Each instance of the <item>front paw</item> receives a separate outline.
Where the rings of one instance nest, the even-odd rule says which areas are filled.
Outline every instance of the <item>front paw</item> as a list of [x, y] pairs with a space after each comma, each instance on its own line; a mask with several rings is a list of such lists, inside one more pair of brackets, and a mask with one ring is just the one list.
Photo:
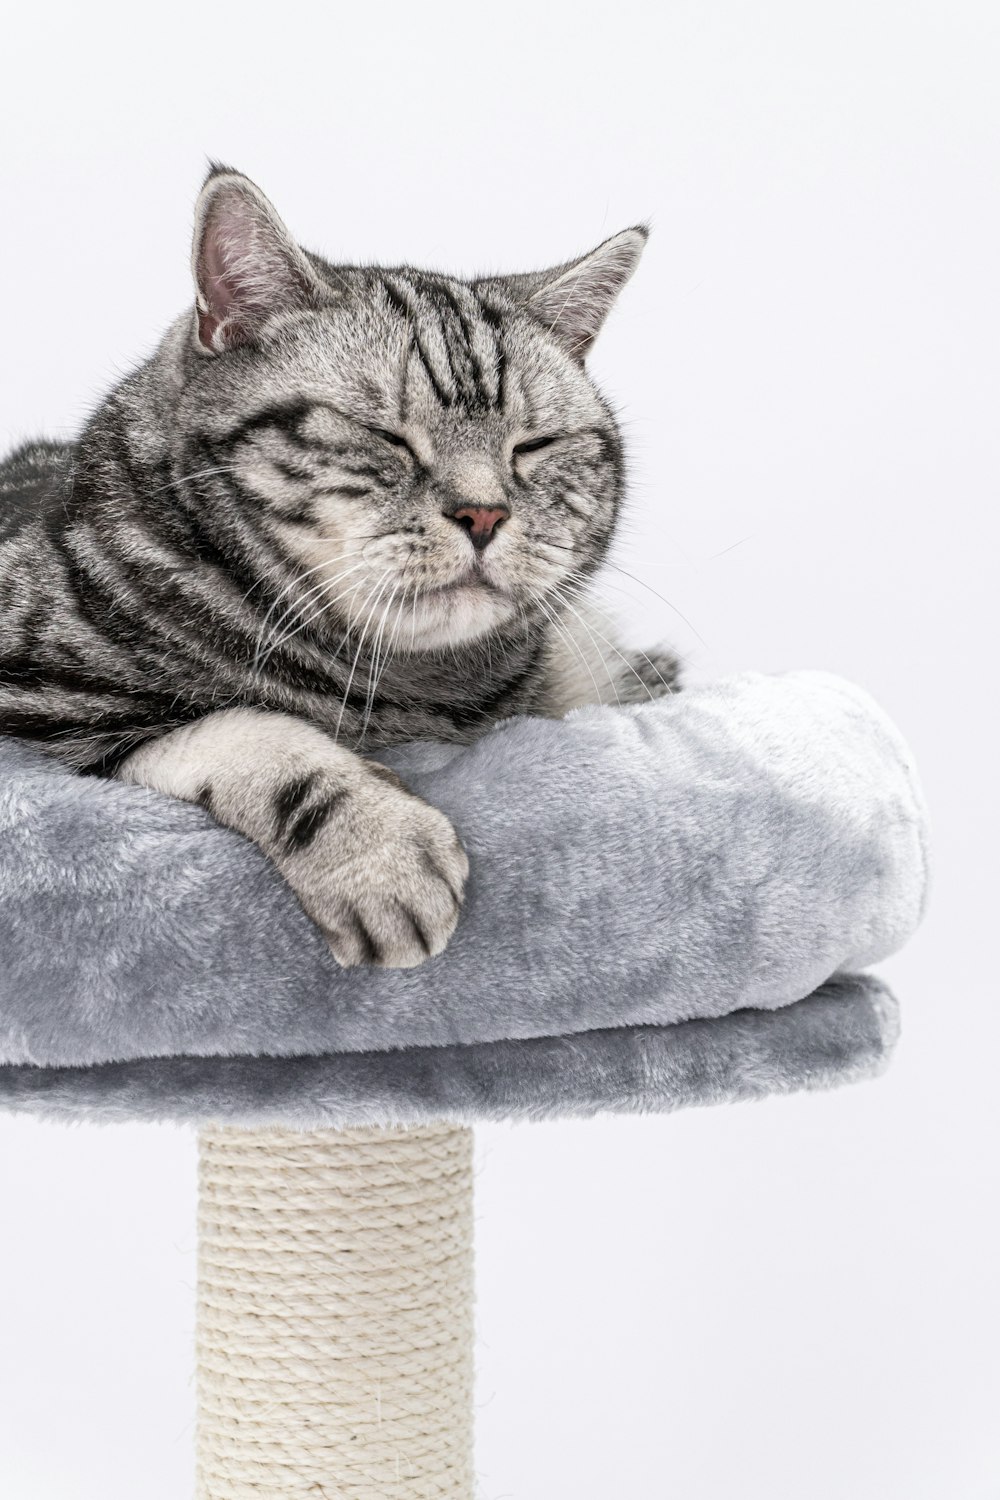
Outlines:
[[276, 861], [308, 914], [323, 931], [339, 964], [411, 968], [442, 952], [457, 924], [469, 868], [467, 857], [449, 820], [408, 790], [394, 773], [375, 763], [366, 763], [354, 785], [325, 792], [321, 784], [311, 786], [286, 816]]

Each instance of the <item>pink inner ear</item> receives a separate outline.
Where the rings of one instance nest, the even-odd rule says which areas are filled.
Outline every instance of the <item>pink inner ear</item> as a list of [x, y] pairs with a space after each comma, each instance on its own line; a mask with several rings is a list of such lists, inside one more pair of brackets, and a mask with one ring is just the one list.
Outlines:
[[206, 226], [199, 258], [199, 286], [206, 308], [198, 307], [198, 333], [200, 341], [207, 349], [217, 348], [216, 337], [219, 330], [232, 315], [236, 301], [233, 287], [226, 278], [225, 266], [217, 236], [218, 221], [210, 221]]
[[265, 309], [255, 306], [248, 272], [260, 254], [260, 235], [254, 220], [255, 207], [238, 192], [222, 190], [209, 206], [204, 223], [198, 256], [197, 276], [201, 305], [198, 309], [198, 337], [204, 348], [215, 350], [242, 342], [250, 336], [254, 313], [259, 317]]
[[227, 261], [223, 246], [232, 246], [232, 224], [226, 225], [223, 215], [212, 215], [206, 224], [199, 260], [199, 284], [204, 298], [217, 324], [225, 321], [238, 306], [238, 284], [233, 265]]
[[294, 263], [298, 252], [280, 222], [271, 217], [266, 204], [259, 203], [238, 188], [223, 185], [206, 207], [197, 259], [197, 278], [199, 291], [198, 336], [205, 348], [216, 350], [248, 341], [271, 313], [300, 299], [304, 289]]
[[216, 348], [215, 336], [221, 325], [220, 320], [211, 313], [198, 307], [197, 311], [198, 325], [198, 337], [203, 346], [208, 349]]

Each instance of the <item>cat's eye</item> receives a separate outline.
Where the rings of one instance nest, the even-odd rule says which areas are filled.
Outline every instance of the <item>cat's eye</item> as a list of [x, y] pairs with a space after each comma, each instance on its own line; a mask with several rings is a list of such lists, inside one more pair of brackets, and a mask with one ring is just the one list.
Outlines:
[[528, 455], [537, 452], [554, 444], [559, 439], [555, 434], [542, 436], [519, 443], [513, 447], [513, 454], [515, 458]]
[[374, 436], [399, 449], [412, 454], [412, 449], [406, 439], [399, 434], [390, 430], [373, 426], [368, 429]]

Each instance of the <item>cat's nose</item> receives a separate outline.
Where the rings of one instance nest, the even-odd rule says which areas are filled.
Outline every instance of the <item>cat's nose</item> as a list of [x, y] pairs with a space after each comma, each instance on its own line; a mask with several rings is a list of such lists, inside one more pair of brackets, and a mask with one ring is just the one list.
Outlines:
[[444, 511], [445, 515], [466, 530], [476, 551], [483, 551], [494, 539], [499, 529], [509, 517], [511, 511], [505, 506], [488, 507], [476, 505], [463, 505], [457, 509]]

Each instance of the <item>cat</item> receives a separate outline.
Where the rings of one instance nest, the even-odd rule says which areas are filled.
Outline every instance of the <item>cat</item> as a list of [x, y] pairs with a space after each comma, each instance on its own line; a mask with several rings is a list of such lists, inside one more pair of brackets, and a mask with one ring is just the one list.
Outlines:
[[343, 965], [413, 966], [443, 951], [459, 917], [469, 862], [451, 823], [364, 752], [421, 739], [467, 742], [512, 714], [560, 715], [583, 701], [636, 701], [674, 688], [677, 663], [668, 652], [628, 658], [588, 614], [586, 587], [608, 551], [623, 496], [623, 444], [613, 413], [585, 372], [585, 356], [646, 243], [645, 228], [626, 228], [583, 257], [543, 272], [466, 280], [404, 267], [335, 266], [297, 246], [264, 193], [238, 171], [213, 166], [196, 205], [193, 251], [195, 305], [171, 326], [154, 354], [101, 403], [75, 444], [28, 443], [0, 463], [0, 731], [29, 739], [75, 768], [194, 801], [257, 844], [277, 865]]

